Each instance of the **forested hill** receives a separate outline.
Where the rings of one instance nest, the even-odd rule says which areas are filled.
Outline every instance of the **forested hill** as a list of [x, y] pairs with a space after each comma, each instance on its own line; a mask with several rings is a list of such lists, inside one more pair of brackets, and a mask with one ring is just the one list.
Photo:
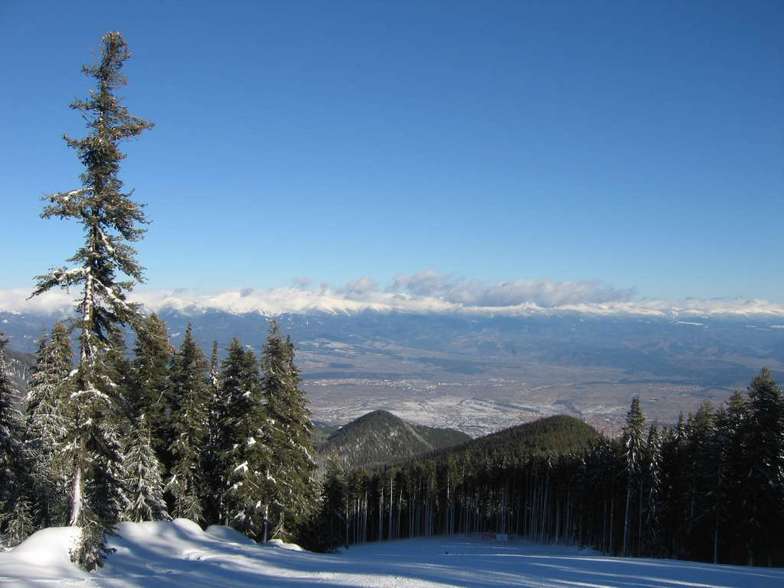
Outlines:
[[556, 415], [508, 428], [492, 434], [472, 440], [460, 446], [451, 448], [435, 453], [434, 456], [462, 454], [466, 456], [475, 455], [485, 457], [496, 455], [511, 458], [565, 455], [588, 449], [592, 442], [596, 441], [601, 436], [592, 426], [577, 418], [564, 415]]
[[[452, 444], [420, 455], [417, 459], [438, 462], [451, 461], [481, 463], [511, 463], [524, 462], [531, 458], [554, 457], [579, 454], [588, 450], [602, 435], [590, 425], [577, 418], [565, 415], [557, 415], [525, 423], [458, 444]], [[388, 459], [385, 463], [406, 466], [407, 459]]]
[[470, 439], [468, 435], [452, 429], [441, 429], [428, 427], [407, 422], [389, 412], [379, 410], [367, 414], [347, 424], [332, 434], [318, 450], [323, 462], [332, 461], [344, 467], [351, 468], [386, 463], [415, 456], [464, 443]]

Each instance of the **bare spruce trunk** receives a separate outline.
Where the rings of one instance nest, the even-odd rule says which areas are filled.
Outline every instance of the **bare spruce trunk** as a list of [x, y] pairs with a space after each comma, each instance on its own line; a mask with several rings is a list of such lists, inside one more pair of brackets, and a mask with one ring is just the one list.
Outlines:
[[388, 532], [388, 539], [392, 539], [393, 527], [393, 515], [394, 503], [393, 482], [393, 478], [394, 477], [390, 476], [390, 487], [389, 494], [390, 500], [389, 509]]
[[384, 491], [383, 482], [379, 484], [380, 490], [379, 502], [378, 513], [378, 541], [383, 540], [383, 520], [384, 498]]
[[713, 547], [713, 563], [716, 564], [718, 563], [719, 546], [719, 515], [717, 507], [715, 514], [714, 528]]
[[643, 510], [643, 492], [644, 484], [641, 480], [639, 493], [638, 516], [637, 555], [640, 555], [642, 551], [642, 532]]
[[269, 510], [269, 505], [265, 504], [264, 510], [263, 529], [263, 543], [267, 543], [268, 539], [268, 526], [269, 518], [268, 520]]
[[70, 526], [78, 526], [82, 505], [82, 472], [81, 463], [77, 463], [75, 469], [72, 481], [71, 492], [70, 518], [69, 523]]
[[627, 487], [625, 507], [624, 526], [623, 545], [623, 549], [622, 553], [624, 557], [628, 555], [628, 537], [630, 522], [630, 514], [631, 492], [631, 481], [627, 482]]

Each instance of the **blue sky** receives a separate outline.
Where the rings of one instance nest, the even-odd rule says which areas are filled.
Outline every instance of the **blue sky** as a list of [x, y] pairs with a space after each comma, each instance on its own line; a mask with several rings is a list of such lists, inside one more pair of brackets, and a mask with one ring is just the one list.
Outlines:
[[79, 243], [79, 230], [62, 222], [39, 220], [40, 194], [78, 186], [79, 163], [60, 138], [63, 132], [81, 134], [81, 120], [66, 104], [90, 88], [78, 67], [94, 58], [102, 32], [123, 31], [134, 55], [126, 70], [130, 83], [123, 93], [131, 111], [155, 121], [157, 127], [130, 145], [122, 176], [153, 221], [139, 251], [151, 288], [261, 288], [285, 285], [301, 275], [337, 285], [366, 275], [381, 283], [425, 269], [488, 282], [523, 279], [596, 280], [652, 298], [755, 297], [784, 301], [784, 2], [218, 2], [51, 3], [11, 1], [0, 2], [0, 204], [0, 248], [5, 251], [0, 288], [26, 287], [35, 275], [69, 256]]

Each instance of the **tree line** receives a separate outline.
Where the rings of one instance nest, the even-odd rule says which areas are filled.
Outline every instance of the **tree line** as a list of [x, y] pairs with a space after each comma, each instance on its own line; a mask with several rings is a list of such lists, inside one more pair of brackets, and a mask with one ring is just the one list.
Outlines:
[[[504, 533], [528, 537], [539, 541], [589, 546], [614, 555], [664, 557], [750, 565], [784, 565], [784, 542], [779, 531], [784, 523], [784, 401], [781, 390], [767, 369], [752, 380], [745, 394], [737, 392], [717, 409], [706, 402], [693, 414], [671, 426], [647, 425], [638, 399], [633, 399], [621, 437], [613, 439], [583, 433], [565, 417], [550, 418], [551, 430], [525, 438], [515, 435], [494, 434], [492, 443], [473, 443], [391, 466], [344, 471], [334, 466], [329, 469], [323, 486], [321, 508], [315, 523], [322, 548], [399, 538], [470, 533]], [[583, 434], [585, 443], [574, 442]]]
[[[296, 535], [313, 508], [317, 496], [310, 420], [294, 359], [294, 347], [273, 321], [260, 358], [234, 338], [221, 362], [216, 343], [208, 359], [196, 343], [189, 325], [178, 348], [173, 348], [164, 322], [154, 314], [143, 319], [131, 355], [125, 350], [123, 336], [113, 335], [111, 351], [103, 360], [103, 368], [113, 385], [107, 387], [113, 410], [102, 416], [100, 445], [89, 446], [84, 454], [89, 469], [77, 470], [79, 427], [79, 392], [68, 329], [61, 322], [39, 343], [30, 389], [19, 411], [11, 402], [11, 384], [5, 375], [0, 376], [0, 532], [6, 544], [13, 547], [39, 528], [68, 525], [73, 519], [73, 479], [87, 471], [92, 477], [82, 477], [85, 488], [82, 508], [105, 530], [120, 521], [164, 520], [178, 516], [201, 523], [231, 525], [257, 540]], [[91, 558], [100, 557], [102, 547], [99, 538]], [[86, 559], [85, 565], [98, 565], [100, 559]]]
[[[41, 217], [75, 221], [82, 229], [83, 241], [67, 263], [37, 277], [33, 297], [57, 288], [76, 289], [75, 319], [67, 328], [60, 324], [40, 343], [31, 389], [21, 415], [11, 403], [10, 385], [0, 364], [0, 531], [8, 544], [17, 543], [36, 528], [66, 524], [80, 527], [80, 539], [71, 556], [87, 570], [100, 565], [105, 554], [105, 536], [117, 522], [186, 517], [198, 522], [231, 524], [257, 539], [291, 533], [306, 515], [314, 499], [314, 463], [310, 435], [311, 426], [291, 343], [273, 322], [260, 358], [234, 340], [221, 364], [215, 346], [209, 361], [196, 344], [189, 326], [178, 349], [173, 351], [163, 322], [154, 315], [146, 317], [127, 295], [144, 277], [133, 244], [142, 238], [147, 218], [119, 177], [120, 163], [125, 157], [118, 144], [151, 128], [152, 123], [129, 113], [115, 91], [127, 82], [121, 70], [130, 53], [120, 32], [104, 34], [97, 62], [82, 69], [96, 84], [87, 97], [70, 104], [85, 120], [88, 131], [84, 138], [64, 137], [68, 146], [74, 149], [84, 169], [79, 188], [47, 195]], [[126, 353], [124, 333], [129, 326], [137, 333], [133, 358]], [[78, 335], [77, 360], [73, 366], [70, 333]]]

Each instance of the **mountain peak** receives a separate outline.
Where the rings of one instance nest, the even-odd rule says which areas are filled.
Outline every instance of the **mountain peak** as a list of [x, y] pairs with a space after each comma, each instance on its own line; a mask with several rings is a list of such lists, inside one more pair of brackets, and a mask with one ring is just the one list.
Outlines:
[[343, 426], [332, 434], [321, 447], [319, 451], [324, 461], [334, 461], [348, 468], [389, 462], [457, 445], [471, 439], [468, 435], [452, 429], [439, 429], [410, 423], [386, 410], [375, 410], [360, 417]]

